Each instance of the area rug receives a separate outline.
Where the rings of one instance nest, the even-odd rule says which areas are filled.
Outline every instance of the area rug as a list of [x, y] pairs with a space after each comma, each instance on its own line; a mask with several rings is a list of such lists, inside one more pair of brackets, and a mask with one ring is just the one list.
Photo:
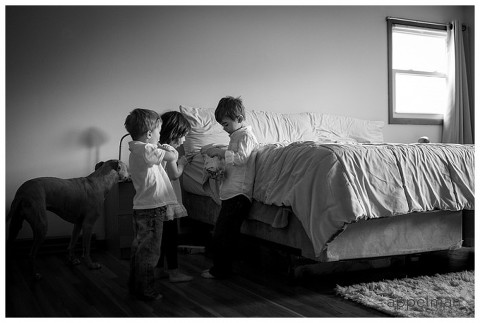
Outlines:
[[336, 285], [336, 293], [346, 298], [394, 316], [407, 317], [474, 317], [474, 271], [463, 271], [445, 274], [437, 274], [433, 276], [422, 276], [411, 278], [398, 279], [358, 284], [344, 287]]

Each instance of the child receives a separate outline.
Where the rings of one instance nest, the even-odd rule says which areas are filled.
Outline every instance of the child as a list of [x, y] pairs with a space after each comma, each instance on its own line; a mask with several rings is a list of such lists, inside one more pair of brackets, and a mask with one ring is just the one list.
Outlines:
[[167, 205], [177, 204], [177, 200], [171, 184], [164, 169], [161, 165], [162, 161], [174, 162], [178, 159], [178, 154], [175, 149], [165, 150], [169, 147], [159, 144], [162, 121], [160, 117], [155, 111], [143, 109], [133, 109], [125, 120], [125, 127], [133, 140], [129, 144], [130, 155], [129, 160], [129, 170], [136, 193], [133, 200], [133, 214], [134, 238], [132, 243], [130, 264], [129, 291], [143, 300], [159, 300], [162, 296], [155, 288], [154, 269], [159, 259], [162, 238], [163, 224], [167, 216]]
[[[169, 281], [173, 283], [190, 281], [194, 278], [179, 271], [178, 266], [177, 250], [178, 240], [177, 218], [183, 215], [186, 216], [186, 211], [182, 205], [178, 205], [179, 210], [184, 212], [180, 214], [177, 213], [171, 221], [164, 222], [160, 259], [157, 266], [161, 271], [164, 267], [164, 260], [166, 260], [167, 270]], [[160, 133], [160, 144], [168, 144], [176, 148], [183, 144], [185, 135], [189, 132], [191, 128], [187, 119], [180, 113], [176, 111], [172, 111], [162, 114], [162, 127]], [[183, 174], [184, 166], [188, 163], [184, 155], [177, 161], [172, 161], [162, 164], [166, 169], [177, 198], [180, 202], [181, 196], [180, 184], [178, 178]]]
[[251, 204], [255, 167], [255, 160], [254, 151], [258, 145], [257, 140], [250, 127], [245, 124], [245, 109], [240, 98], [229, 97], [221, 98], [215, 111], [216, 120], [230, 136], [230, 141], [227, 149], [212, 147], [207, 148], [205, 152], [210, 157], [218, 157], [225, 160], [225, 174], [220, 186], [221, 209], [215, 226], [212, 243], [213, 265], [209, 270], [205, 270], [201, 275], [205, 278], [226, 278], [232, 273], [232, 255], [238, 239], [242, 222], [248, 214]]

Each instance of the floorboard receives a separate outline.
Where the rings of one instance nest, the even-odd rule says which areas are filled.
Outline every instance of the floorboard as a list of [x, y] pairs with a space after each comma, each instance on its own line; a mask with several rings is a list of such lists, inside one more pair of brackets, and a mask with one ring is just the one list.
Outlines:
[[98, 270], [90, 270], [83, 264], [74, 267], [67, 265], [64, 254], [48, 254], [39, 256], [37, 265], [44, 278], [36, 282], [31, 279], [26, 258], [22, 256], [6, 259], [6, 291], [5, 311], [6, 317], [278, 317], [386, 317], [386, 314], [346, 300], [335, 294], [334, 289], [337, 284], [346, 285], [366, 281], [370, 281], [469, 269], [473, 269], [474, 248], [463, 248], [456, 251], [437, 252], [409, 258], [399, 264], [376, 270], [321, 275], [307, 274], [293, 281], [285, 272], [272, 270], [272, 265], [265, 266], [254, 259], [250, 262], [244, 259], [236, 264], [234, 277], [227, 280], [208, 280], [200, 277], [200, 272], [212, 265], [208, 254], [179, 254], [180, 269], [195, 277], [191, 282], [172, 284], [167, 279], [159, 280], [157, 286], [163, 295], [161, 300], [154, 302], [139, 301], [128, 294], [127, 287], [129, 264], [127, 260], [121, 260], [104, 250], [96, 250], [93, 256], [103, 267]]

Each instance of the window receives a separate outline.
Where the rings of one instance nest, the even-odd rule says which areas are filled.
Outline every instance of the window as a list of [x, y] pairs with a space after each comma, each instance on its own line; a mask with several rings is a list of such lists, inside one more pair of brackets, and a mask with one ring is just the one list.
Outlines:
[[447, 36], [446, 25], [428, 23], [392, 18], [387, 18], [388, 37], [389, 101], [389, 124], [442, 124], [447, 102]]

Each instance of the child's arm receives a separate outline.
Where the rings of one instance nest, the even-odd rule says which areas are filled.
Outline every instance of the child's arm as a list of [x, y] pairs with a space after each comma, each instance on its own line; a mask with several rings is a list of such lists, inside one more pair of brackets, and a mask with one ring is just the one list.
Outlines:
[[169, 146], [168, 147], [164, 146], [149, 144], [145, 144], [144, 158], [147, 163], [151, 165], [157, 165], [164, 161], [166, 162], [175, 161], [178, 159], [178, 153], [173, 147]]
[[256, 140], [250, 136], [244, 135], [239, 141], [237, 146], [237, 150], [232, 150], [217, 148], [211, 148], [206, 151], [207, 155], [211, 157], [215, 157], [224, 158], [226, 164], [231, 164], [239, 166], [247, 163], [248, 159], [253, 151], [257, 146]]
[[166, 151], [164, 156], [163, 160], [169, 162], [175, 162], [178, 158], [178, 153], [175, 151]]
[[156, 146], [160, 149], [165, 150], [165, 154], [164, 155], [163, 160], [167, 162], [176, 162], [178, 158], [178, 153], [176, 149], [169, 145], [165, 144], [159, 144]]
[[182, 157], [178, 159], [178, 163], [174, 161], [170, 162], [167, 163], [167, 167], [166, 168], [169, 178], [173, 180], [178, 178], [182, 175], [185, 166], [188, 162], [185, 156], [182, 156]]

